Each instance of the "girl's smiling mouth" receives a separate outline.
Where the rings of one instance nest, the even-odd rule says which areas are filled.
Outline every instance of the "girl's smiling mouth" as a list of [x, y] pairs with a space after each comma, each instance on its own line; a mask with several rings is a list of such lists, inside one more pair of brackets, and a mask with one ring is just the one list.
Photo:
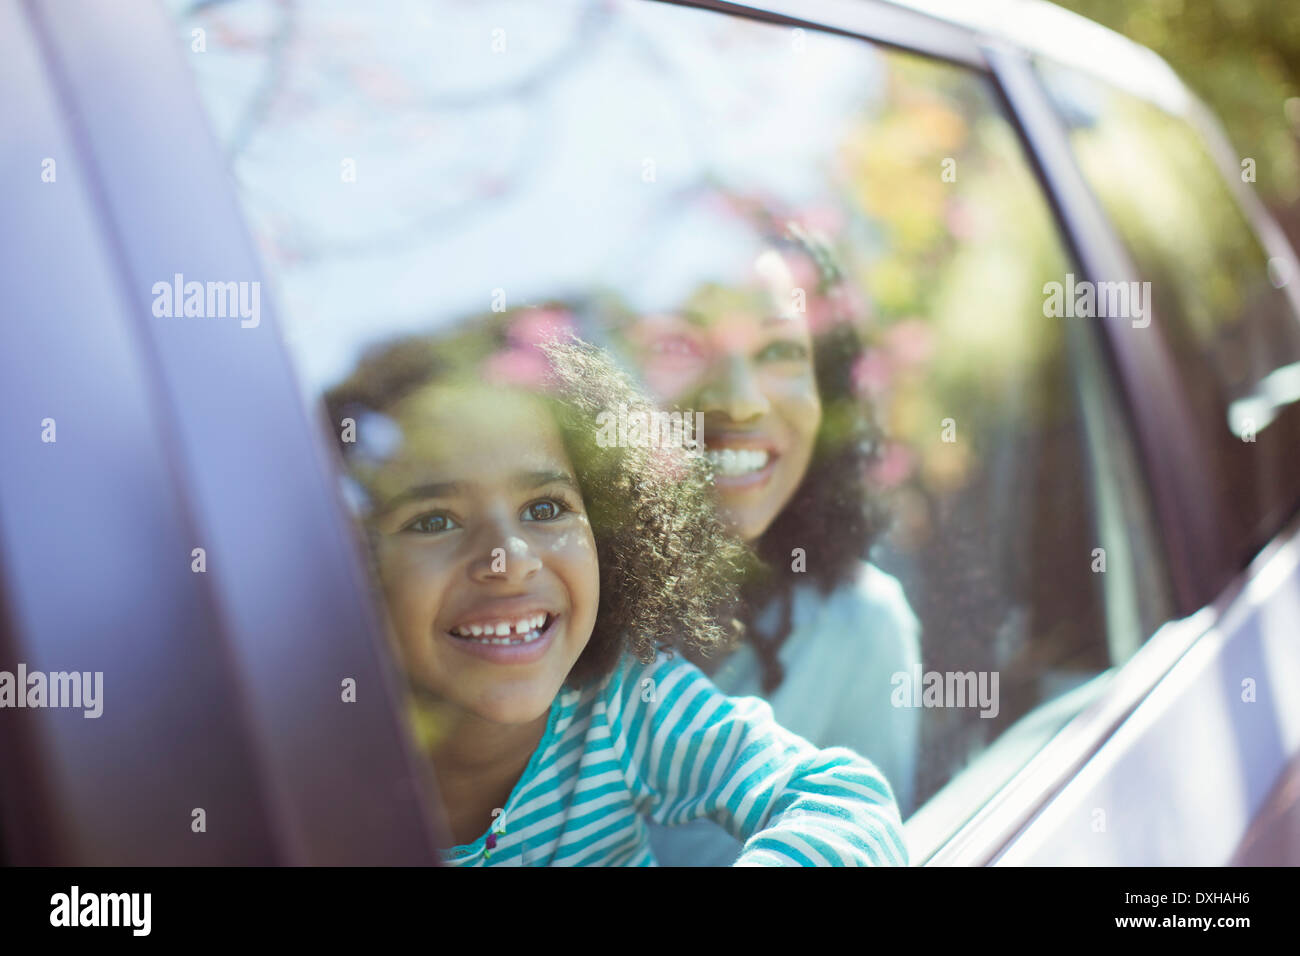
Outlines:
[[522, 612], [496, 613], [488, 612], [468, 617], [444, 632], [453, 645], [464, 652], [480, 658], [500, 663], [531, 663], [541, 658], [550, 646], [558, 630], [559, 614], [541, 609]]

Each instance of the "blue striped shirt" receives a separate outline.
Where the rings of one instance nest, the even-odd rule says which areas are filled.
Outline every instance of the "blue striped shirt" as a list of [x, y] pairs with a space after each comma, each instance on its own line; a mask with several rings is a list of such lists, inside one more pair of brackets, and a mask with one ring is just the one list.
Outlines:
[[770, 705], [756, 697], [726, 697], [691, 662], [661, 654], [649, 666], [627, 656], [611, 675], [580, 690], [563, 690], [553, 703], [545, 733], [490, 832], [486, 831], [473, 843], [442, 851], [449, 866], [654, 866], [645, 819], [668, 825], [710, 818], [744, 844], [736, 865], [785, 866], [907, 864], [901, 819], [890, 786], [872, 763], [845, 748], [819, 749], [775, 723]]

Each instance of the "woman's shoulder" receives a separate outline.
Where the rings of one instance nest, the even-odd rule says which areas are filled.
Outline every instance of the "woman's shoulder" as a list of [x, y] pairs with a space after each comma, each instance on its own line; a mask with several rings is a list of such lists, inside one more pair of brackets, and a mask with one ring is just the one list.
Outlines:
[[803, 589], [801, 599], [819, 608], [823, 614], [850, 618], [859, 622], [864, 618], [879, 621], [891, 621], [901, 627], [916, 627], [918, 622], [901, 582], [895, 577], [868, 561], [859, 561], [852, 577], [825, 596], [810, 588]]
[[[851, 578], [828, 594], [823, 594], [812, 588], [800, 589], [795, 629], [820, 646], [838, 640], [848, 651], [857, 648], [873, 656], [907, 657], [919, 656], [920, 623], [899, 580], [870, 562], [861, 561]], [[892, 648], [894, 653], [885, 653]]]

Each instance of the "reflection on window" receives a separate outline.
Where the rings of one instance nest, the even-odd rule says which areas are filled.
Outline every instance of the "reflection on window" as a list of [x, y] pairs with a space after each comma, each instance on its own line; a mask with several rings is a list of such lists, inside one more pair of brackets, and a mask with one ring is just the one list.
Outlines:
[[[1044, 317], [1043, 287], [1072, 271], [1039, 187], [987, 81], [965, 70], [838, 37], [664, 4], [638, 2], [273, 4], [248, 1], [196, 6], [175, 0], [179, 30], [206, 29], [208, 52], [191, 60], [281, 302], [285, 330], [310, 401], [351, 376], [364, 350], [403, 335], [494, 329], [484, 367], [527, 377], [544, 332], [567, 328], [608, 349], [667, 408], [701, 413], [721, 513], [765, 558], [770, 574], [748, 586], [747, 642], [725, 661], [705, 665], [727, 693], [765, 695], [783, 723], [822, 746], [849, 745], [878, 762], [908, 813], [970, 766], [979, 781], [942, 809], [949, 830], [962, 822], [1078, 709], [1122, 656], [1110, 638], [1102, 551], [1125, 552], [1124, 530], [1098, 518], [1096, 441], [1114, 424], [1111, 405], [1080, 402], [1078, 358], [1064, 320]], [[1001, 738], [998, 761], [978, 761]]]
[[1288, 285], [1295, 280], [1282, 260], [1270, 260], [1197, 131], [1186, 121], [1080, 74], [1044, 62], [1039, 69], [1070, 130], [1071, 142], [1083, 172], [1111, 218], [1144, 280], [1149, 281], [1159, 330], [1170, 344], [1186, 396], [1202, 426], [1213, 459], [1205, 465], [1217, 482], [1223, 503], [1254, 545], [1242, 560], [1276, 532], [1299, 498], [1295, 476], [1300, 465], [1300, 370], [1300, 328]]

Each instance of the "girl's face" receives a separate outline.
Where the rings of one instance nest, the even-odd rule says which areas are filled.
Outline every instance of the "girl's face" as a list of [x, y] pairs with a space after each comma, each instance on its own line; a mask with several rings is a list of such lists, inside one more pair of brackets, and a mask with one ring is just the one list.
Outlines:
[[628, 332], [629, 343], [646, 385], [662, 404], [704, 414], [704, 444], [713, 469], [720, 513], [744, 540], [752, 542], [763, 534], [788, 503], [806, 474], [822, 417], [806, 313], [795, 307], [799, 289], [813, 290], [812, 283], [801, 286], [785, 260], [770, 252], [754, 263], [760, 282], [748, 289], [706, 286], [674, 313], [638, 317]]
[[401, 427], [402, 443], [369, 484], [378, 498], [375, 527], [380, 575], [406, 667], [416, 681], [437, 696], [482, 719], [507, 725], [531, 722], [546, 712], [592, 634], [599, 598], [599, 577], [596, 550], [576, 478], [553, 418], [537, 398], [511, 391], [434, 385], [403, 400], [387, 413]]

